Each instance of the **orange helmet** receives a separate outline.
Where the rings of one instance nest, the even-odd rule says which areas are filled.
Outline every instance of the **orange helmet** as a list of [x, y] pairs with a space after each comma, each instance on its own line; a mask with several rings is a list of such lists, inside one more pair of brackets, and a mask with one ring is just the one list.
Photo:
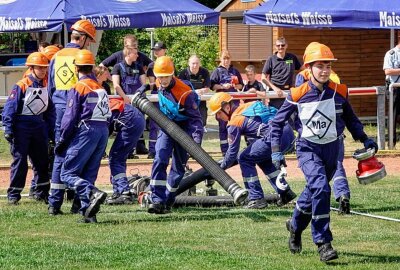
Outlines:
[[74, 64], [77, 66], [90, 65], [94, 66], [95, 64], [95, 60], [94, 55], [90, 51], [86, 49], [81, 49], [83, 50], [79, 50], [75, 55], [75, 60]]
[[74, 23], [71, 27], [71, 30], [76, 30], [74, 31], [82, 32], [86, 34], [95, 42], [95, 38], [96, 32], [95, 26], [88, 20], [78, 20], [78, 21]]
[[45, 47], [43, 51], [43, 53], [47, 58], [50, 61], [53, 57], [55, 54], [56, 53], [61, 49], [56, 46], [52, 45]]
[[33, 52], [35, 53], [31, 53], [27, 58], [27, 60], [25, 64], [27, 66], [49, 66], [49, 61], [45, 55], [43, 53], [39, 52]]
[[153, 71], [156, 77], [169, 76], [173, 75], [174, 73], [174, 65], [172, 59], [168, 56], [161, 56], [156, 59], [154, 66]]
[[307, 64], [318, 61], [335, 61], [337, 60], [334, 56], [332, 52], [329, 47], [323, 44], [314, 42], [314, 44], [312, 43], [308, 46], [305, 52], [304, 57], [304, 64]]
[[311, 42], [306, 48], [304, 52], [303, 59], [303, 63], [305, 60], [305, 58], [306, 56], [313, 47], [320, 45], [320, 43], [318, 42]]
[[225, 103], [229, 103], [232, 99], [232, 96], [225, 92], [218, 92], [211, 97], [209, 101], [209, 108], [211, 111], [211, 115], [213, 115], [215, 114], [222, 109], [222, 107]]

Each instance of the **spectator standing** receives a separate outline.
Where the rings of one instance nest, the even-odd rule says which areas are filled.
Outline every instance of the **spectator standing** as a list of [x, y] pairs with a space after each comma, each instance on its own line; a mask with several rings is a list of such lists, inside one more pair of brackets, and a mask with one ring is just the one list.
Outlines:
[[[243, 81], [240, 72], [235, 68], [231, 64], [231, 57], [229, 51], [223, 50], [220, 55], [220, 63], [218, 67], [212, 72], [210, 77], [212, 90], [219, 92], [236, 92], [242, 89], [243, 85]], [[220, 147], [222, 153], [224, 156], [228, 148], [227, 133], [226, 126], [226, 122], [217, 119], [219, 124], [219, 129]]]
[[[184, 80], [190, 81], [196, 92], [200, 96], [208, 92], [210, 89], [211, 84], [209, 71], [201, 66], [200, 58], [196, 55], [192, 55], [189, 59], [187, 68], [181, 71], [179, 75], [179, 79]], [[202, 116], [203, 126], [205, 127], [207, 123], [207, 108], [206, 101], [200, 101], [199, 109]]]
[[[155, 145], [158, 137], [159, 127], [151, 118], [149, 121], [149, 153], [148, 158], [150, 159], [154, 159], [155, 155]], [[167, 47], [164, 42], [160, 41], [157, 41], [151, 49], [156, 59], [163, 56], [166, 56], [167, 52]], [[154, 70], [154, 61], [152, 64], [151, 62], [146, 73], [150, 83], [150, 86], [151, 94], [156, 94], [158, 93], [157, 88], [155, 85], [156, 77], [153, 70]], [[153, 104], [158, 107], [159, 102], [154, 102]]]
[[262, 73], [262, 82], [268, 86], [270, 91], [274, 91], [281, 98], [276, 99], [272, 99], [269, 104], [279, 109], [283, 103], [285, 99], [283, 90], [288, 90], [294, 86], [294, 71], [301, 69], [301, 64], [297, 57], [293, 54], [287, 52], [288, 44], [284, 37], [281, 37], [276, 41], [275, 46], [277, 50], [273, 55], [268, 58], [263, 68]]
[[[386, 77], [386, 82], [387, 88], [392, 83], [400, 83], [400, 36], [398, 36], [398, 41], [397, 45], [386, 53], [384, 58], [383, 69], [385, 73]], [[394, 107], [393, 105], [394, 113], [393, 111], [394, 120], [393, 118], [394, 124], [393, 145], [395, 145], [397, 141], [396, 130], [397, 123], [400, 121], [400, 98], [399, 87], [394, 88]]]

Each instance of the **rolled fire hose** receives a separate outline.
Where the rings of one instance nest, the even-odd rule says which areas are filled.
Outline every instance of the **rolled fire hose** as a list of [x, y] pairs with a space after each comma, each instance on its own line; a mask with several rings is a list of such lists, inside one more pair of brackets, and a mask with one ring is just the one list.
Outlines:
[[240, 204], [248, 197], [248, 191], [242, 188], [222, 169], [219, 166], [199, 145], [176, 124], [166, 116], [146, 98], [141, 96], [141, 92], [132, 96], [132, 105], [136, 107], [141, 111], [147, 115], [154, 121], [170, 136], [184, 148], [200, 165], [208, 171], [211, 175], [233, 198], [235, 204]]
[[[189, 206], [210, 207], [229, 206], [233, 206], [235, 205], [233, 200], [232, 197], [226, 196], [177, 196], [174, 204], [173, 207]], [[267, 194], [265, 197], [267, 203], [272, 204], [277, 203], [279, 196], [278, 194]]]

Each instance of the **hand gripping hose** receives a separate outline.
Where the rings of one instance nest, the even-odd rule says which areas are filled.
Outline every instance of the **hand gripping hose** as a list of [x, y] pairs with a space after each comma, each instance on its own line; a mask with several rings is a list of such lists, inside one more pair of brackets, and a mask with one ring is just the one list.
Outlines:
[[166, 116], [145, 97], [142, 97], [140, 93], [138, 93], [132, 96], [132, 105], [136, 107], [141, 111], [147, 115], [154, 121], [170, 136], [184, 148], [202, 167], [208, 171], [211, 175], [233, 198], [235, 204], [239, 204], [247, 198], [248, 192], [247, 190], [242, 188], [222, 169], [219, 166], [199, 145], [194, 142], [192, 138], [188, 135], [177, 125]]

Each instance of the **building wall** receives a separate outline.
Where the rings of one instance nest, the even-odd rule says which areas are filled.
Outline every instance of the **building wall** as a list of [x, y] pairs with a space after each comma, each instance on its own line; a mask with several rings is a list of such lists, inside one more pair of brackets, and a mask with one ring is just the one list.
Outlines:
[[[257, 72], [261, 72], [264, 63], [268, 56], [272, 54], [274, 49], [273, 45], [278, 37], [284, 36], [289, 44], [288, 51], [297, 55], [302, 60], [305, 47], [312, 41], [317, 41], [329, 45], [338, 61], [333, 64], [333, 68], [338, 74], [343, 82], [350, 87], [364, 87], [384, 85], [384, 80], [385, 76], [382, 68], [384, 55], [390, 48], [390, 30], [366, 30], [344, 29], [339, 30], [331, 29], [316, 29], [282, 28], [273, 27], [270, 32], [265, 37], [258, 35], [258, 39], [268, 40], [269, 44], [266, 44], [268, 50], [263, 59], [235, 59], [233, 56], [233, 65], [243, 72], [246, 65], [251, 64], [256, 66]], [[362, 97], [358, 96], [349, 99], [352, 104], [355, 111], [359, 116], [376, 116], [376, 99], [371, 96]], [[226, 6], [222, 12], [237, 12], [241, 10], [247, 10], [255, 7], [262, 1], [247, 3], [243, 3], [239, 0], [234, 0]], [[221, 18], [220, 31], [220, 46], [222, 50], [231, 47], [229, 43], [227, 30], [228, 26], [227, 21], [230, 18]], [[233, 46], [236, 50], [246, 50], [247, 48], [240, 48]], [[263, 41], [257, 40], [258, 44]]]

